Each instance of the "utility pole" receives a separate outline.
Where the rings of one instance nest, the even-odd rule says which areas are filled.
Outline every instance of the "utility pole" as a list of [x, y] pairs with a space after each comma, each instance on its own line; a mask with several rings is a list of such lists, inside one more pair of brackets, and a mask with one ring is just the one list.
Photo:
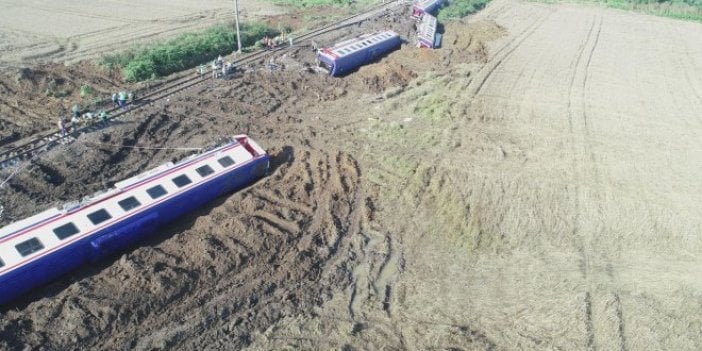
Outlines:
[[241, 43], [239, 27], [239, 17], [238, 4], [238, 0], [234, 0], [235, 10], [235, 22], [236, 26], [237, 44], [237, 53], [241, 55]]

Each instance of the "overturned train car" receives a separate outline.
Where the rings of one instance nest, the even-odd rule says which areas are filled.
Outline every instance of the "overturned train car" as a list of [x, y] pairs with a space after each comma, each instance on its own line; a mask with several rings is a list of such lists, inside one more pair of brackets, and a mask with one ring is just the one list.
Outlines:
[[175, 219], [217, 197], [249, 185], [266, 174], [269, 164], [269, 156], [256, 142], [244, 134], [230, 139], [224, 144], [181, 161], [176, 164], [168, 163], [139, 175], [116, 183], [114, 188], [79, 203], [73, 203], [60, 208], [53, 208], [0, 229], [0, 304], [6, 304], [30, 290], [48, 282], [82, 265], [121, 251], [143, 239], [158, 227]]
[[417, 47], [422, 48], [436, 48], [440, 46], [441, 36], [437, 34], [437, 18], [429, 14], [424, 14], [421, 19], [417, 27]]
[[418, 18], [422, 17], [425, 13], [434, 14], [443, 4], [445, 0], [420, 0], [415, 3], [412, 8], [412, 16]]
[[365, 64], [369, 63], [401, 46], [402, 41], [398, 34], [392, 31], [383, 31], [376, 33], [363, 35], [358, 37], [335, 44], [333, 47], [323, 48], [318, 51], [317, 58], [321, 66], [327, 70], [333, 76], [340, 76], [350, 72]]

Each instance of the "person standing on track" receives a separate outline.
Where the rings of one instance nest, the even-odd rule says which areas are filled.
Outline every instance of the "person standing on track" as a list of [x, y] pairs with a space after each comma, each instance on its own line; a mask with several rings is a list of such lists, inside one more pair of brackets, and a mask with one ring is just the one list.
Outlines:
[[217, 78], [219, 73], [220, 73], [219, 69], [217, 65], [217, 60], [214, 60], [212, 63], [212, 75], [213, 81]]
[[72, 112], [72, 116], [75, 118], [79, 117], [81, 112], [81, 106], [77, 104], [74, 104], [71, 110]]
[[102, 110], [101, 110], [99, 114], [99, 119], [101, 127], [105, 127], [107, 124], [108, 119], [108, 115], [106, 111]]
[[128, 111], [128, 104], [127, 106], [128, 95], [126, 91], [122, 90], [123, 91], [120, 91], [118, 95], [119, 107], [123, 108], [126, 111]]
[[115, 108], [119, 108], [118, 97], [118, 93], [113, 93], [112, 96], [112, 101], [114, 105]]
[[79, 127], [81, 120], [79, 116], [74, 115], [71, 120], [70, 128], [71, 132], [75, 133]]
[[92, 126], [92, 125], [94, 121], [94, 114], [91, 112], [86, 112], [83, 116], [85, 126], [88, 127]]
[[62, 137], [65, 137], [67, 134], [66, 123], [64, 118], [62, 117], [60, 117], [58, 121], [58, 126]]

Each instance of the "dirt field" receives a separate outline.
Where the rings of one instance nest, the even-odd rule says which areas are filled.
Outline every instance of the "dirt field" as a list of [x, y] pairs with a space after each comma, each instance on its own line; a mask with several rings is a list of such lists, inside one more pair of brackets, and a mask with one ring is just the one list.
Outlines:
[[[2, 0], [3, 10], [0, 14], [0, 66], [22, 67], [32, 63], [63, 62], [74, 62], [98, 56], [103, 53], [155, 39], [174, 36], [178, 33], [208, 26], [224, 21], [231, 22], [234, 17], [233, 2], [226, 0], [210, 0], [200, 1], [178, 0], [174, 1], [150, 0], [131, 2], [111, 0], [59, 0], [50, 2], [34, 0]], [[284, 10], [265, 1], [243, 0], [239, 2], [242, 19], [281, 14]]]
[[[121, 148], [115, 145], [198, 147], [230, 133], [247, 132], [270, 149], [275, 161], [270, 177], [164, 229], [144, 245], [95, 267], [87, 267], [31, 295], [0, 315], [0, 348], [101, 349], [371, 349], [510, 350], [514, 349], [619, 350], [696, 350], [702, 348], [702, 268], [699, 212], [702, 206], [700, 115], [702, 108], [702, 25], [591, 7], [496, 1], [467, 22], [446, 24], [443, 49], [420, 52], [409, 45], [347, 77], [334, 79], [306, 71], [301, 64], [313, 59], [307, 49], [278, 59], [286, 65], [284, 72], [253, 71], [152, 104], [108, 128], [95, 131], [45, 155], [1, 190], [4, 224], [27, 215], [48, 204], [78, 198], [181, 155], [182, 151]], [[411, 30], [411, 21], [390, 18], [358, 26], [338, 37], [373, 28], [391, 27], [406, 36]]]
[[400, 93], [367, 109], [367, 122], [354, 130], [367, 140], [365, 178], [380, 189], [377, 218], [384, 224], [379, 231], [391, 233], [390, 257], [379, 274], [372, 265], [359, 268], [346, 296], [339, 296], [316, 311], [317, 318], [298, 317], [286, 318], [262, 334], [254, 348], [307, 348], [348, 345], [358, 348], [438, 349], [695, 350], [702, 347], [701, 324], [702, 269], [699, 213], [702, 193], [698, 176], [702, 171], [699, 137], [702, 83], [702, 25], [588, 7], [496, 1], [469, 23], [495, 20], [508, 34], [489, 45], [489, 58], [484, 67], [452, 61], [450, 70], [422, 74]]

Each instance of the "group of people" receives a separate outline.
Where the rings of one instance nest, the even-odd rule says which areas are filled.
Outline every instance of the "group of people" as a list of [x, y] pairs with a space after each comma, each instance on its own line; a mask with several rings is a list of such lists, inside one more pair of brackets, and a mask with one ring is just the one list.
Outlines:
[[[106, 125], [109, 118], [108, 112], [103, 109], [94, 112], [87, 109], [83, 109], [79, 104], [74, 104], [71, 109], [71, 115], [70, 119], [63, 117], [59, 117], [58, 122], [58, 126], [61, 136], [65, 136], [69, 133], [73, 133], [82, 127], [86, 127], [94, 125], [98, 123], [102, 126]], [[111, 99], [115, 108], [123, 108], [126, 112], [129, 108], [129, 105], [134, 104], [136, 99], [136, 94], [133, 92], [122, 90], [112, 94]]]
[[98, 112], [92, 112], [87, 110], [83, 110], [80, 105], [76, 104], [71, 108], [72, 116], [70, 119], [60, 117], [58, 121], [58, 125], [61, 136], [65, 136], [70, 132], [75, 132], [80, 128], [94, 125], [95, 123], [99, 123], [102, 125], [106, 124], [109, 116], [105, 110], [101, 110]]
[[133, 92], [123, 90], [112, 94], [112, 101], [116, 109], [117, 108], [121, 108], [128, 112], [129, 109], [129, 105], [134, 105], [136, 98], [136, 94]]
[[[220, 54], [220, 56], [212, 62], [212, 67], [213, 79], [225, 77], [234, 72], [234, 66], [231, 62], [227, 61], [226, 64], [223, 60], [223, 58]], [[205, 73], [205, 69], [204, 65], [200, 65], [198, 70], [201, 75]]]
[[277, 36], [273, 38], [266, 36], [265, 37], [261, 39], [261, 44], [264, 48], [268, 49], [272, 49], [278, 46], [279, 45], [283, 44], [287, 41], [292, 48], [293, 44], [293, 38], [292, 36], [288, 36], [284, 32], [281, 36]]

